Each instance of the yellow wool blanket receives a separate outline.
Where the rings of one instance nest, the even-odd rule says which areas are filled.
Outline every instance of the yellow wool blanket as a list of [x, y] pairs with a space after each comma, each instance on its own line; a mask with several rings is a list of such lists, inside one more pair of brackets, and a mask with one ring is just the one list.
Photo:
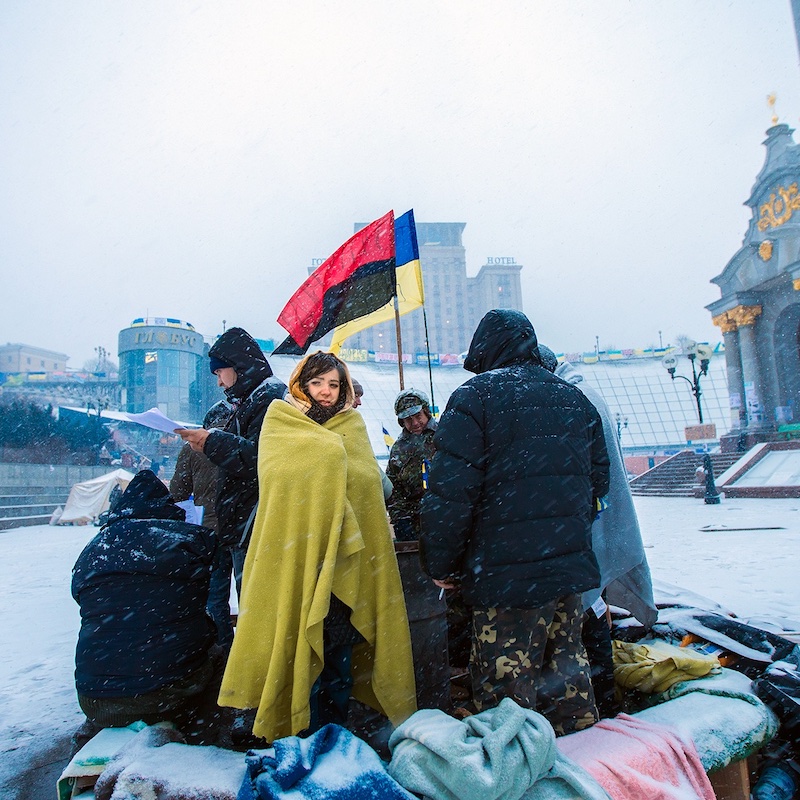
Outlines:
[[331, 592], [352, 609], [351, 622], [366, 641], [353, 649], [353, 697], [384, 713], [396, 726], [416, 710], [414, 678], [410, 638], [402, 586], [386, 515], [379, 470], [360, 414], [353, 410], [343, 411], [321, 426], [286, 402], [275, 401], [269, 407], [259, 439], [259, 506], [245, 563], [237, 629], [219, 695], [220, 705], [258, 709], [253, 732], [270, 741], [302, 731], [310, 724], [310, 691], [323, 666], [323, 620], [328, 612]]
[[718, 658], [687, 648], [681, 648], [660, 640], [646, 640], [635, 643], [612, 640], [615, 682], [626, 688], [635, 689], [647, 693], [661, 693], [677, 683], [719, 673], [721, 669]]

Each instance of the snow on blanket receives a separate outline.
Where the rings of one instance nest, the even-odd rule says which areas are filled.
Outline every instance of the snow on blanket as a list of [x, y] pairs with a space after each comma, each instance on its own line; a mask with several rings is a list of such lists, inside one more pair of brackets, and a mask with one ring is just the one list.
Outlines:
[[459, 721], [435, 709], [417, 712], [393, 733], [389, 743], [393, 756], [387, 772], [377, 754], [357, 737], [336, 726], [327, 726], [310, 738], [288, 737], [263, 750], [243, 753], [176, 743], [179, 733], [169, 728], [149, 727], [139, 732], [117, 731], [133, 737], [110, 761], [95, 786], [97, 800], [139, 800], [144, 797], [174, 800], [301, 800], [305, 798], [410, 800], [406, 789], [437, 800], [578, 800], [600, 800], [648, 797], [654, 800], [713, 799], [706, 772], [749, 754], [771, 738], [777, 729], [776, 717], [755, 695], [747, 677], [726, 668], [719, 676], [681, 683], [654, 699], [662, 702], [633, 716], [623, 715], [557, 741], [546, 718], [505, 698], [498, 707]]
[[328, 725], [308, 738], [288, 737], [276, 741], [272, 748], [248, 751], [248, 755], [215, 747], [191, 746], [176, 742], [182, 735], [172, 728], [151, 726], [142, 730], [130, 739], [109, 762], [97, 781], [95, 793], [96, 800], [229, 800], [322, 800], [415, 800], [412, 796], [390, 777], [377, 753], [353, 734], [336, 725]]
[[666, 728], [626, 714], [620, 714], [616, 718], [602, 721], [588, 729], [558, 739], [558, 749], [590, 773], [614, 800], [696, 800], [714, 800], [715, 796], [713, 789], [695, 749]]
[[[792, 646], [790, 641], [766, 631], [747, 625], [739, 621], [712, 613], [703, 613], [700, 609], [688, 608], [659, 609], [658, 623], [653, 628], [654, 633], [667, 639], [673, 636], [679, 638], [686, 633], [692, 633], [705, 640], [713, 643], [743, 658], [756, 663], [768, 664], [789, 652]], [[726, 627], [730, 628], [729, 633], [735, 633], [736, 639], [725, 631]]]
[[328, 724], [307, 738], [292, 736], [277, 740], [272, 748], [249, 751], [247, 755], [247, 772], [237, 800], [358, 800], [416, 800], [388, 774], [379, 756], [363, 741], [338, 725]]
[[655, 705], [638, 713], [637, 718], [668, 726], [687, 742], [693, 742], [705, 770], [710, 771], [719, 769], [756, 751], [775, 736], [779, 725], [776, 715], [754, 693], [750, 679], [735, 670], [723, 668], [721, 674], [677, 684], [662, 694], [654, 697]]
[[144, 729], [126, 744], [109, 763], [98, 779], [95, 789], [96, 800], [141, 800], [146, 797], [161, 800], [236, 800], [245, 772], [244, 757], [242, 753], [217, 748], [188, 745], [173, 741], [181, 736], [177, 731], [153, 726]]
[[521, 707], [508, 697], [496, 707], [459, 721], [438, 710], [425, 709], [417, 712], [393, 732], [388, 743], [393, 755], [389, 767], [390, 774], [409, 790], [435, 800], [608, 800], [608, 795], [591, 775], [559, 752], [552, 727], [541, 714]]

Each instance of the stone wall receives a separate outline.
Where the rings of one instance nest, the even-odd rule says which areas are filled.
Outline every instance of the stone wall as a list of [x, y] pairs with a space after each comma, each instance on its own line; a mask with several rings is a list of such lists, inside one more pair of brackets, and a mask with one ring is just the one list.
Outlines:
[[21, 487], [71, 487], [73, 484], [106, 474], [115, 468], [107, 466], [84, 466], [0, 463], [0, 487], [6, 488]]

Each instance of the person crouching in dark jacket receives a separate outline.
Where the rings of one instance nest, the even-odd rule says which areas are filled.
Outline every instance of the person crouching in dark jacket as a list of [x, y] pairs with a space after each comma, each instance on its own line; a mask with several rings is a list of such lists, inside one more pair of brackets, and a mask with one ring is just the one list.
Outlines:
[[231, 550], [237, 592], [241, 597], [241, 579], [245, 555], [258, 503], [257, 457], [259, 436], [265, 413], [273, 400], [282, 399], [287, 390], [286, 385], [273, 375], [271, 367], [256, 341], [243, 328], [233, 327], [224, 332], [209, 350], [210, 370], [217, 378], [234, 410], [224, 430], [180, 430], [175, 431], [196, 450], [203, 453], [220, 469], [216, 504], [218, 541]]
[[474, 702], [479, 710], [497, 706], [505, 696], [546, 716], [558, 735], [594, 725], [598, 718], [585, 650], [581, 640], [581, 592], [599, 585], [600, 575], [591, 546], [591, 527], [596, 500], [608, 493], [609, 463], [600, 416], [579, 390], [543, 369], [533, 326], [523, 313], [507, 309], [490, 311], [477, 326], [464, 367], [477, 375], [452, 393], [434, 440], [436, 450], [429, 473], [428, 490], [422, 498], [420, 553], [425, 571], [444, 589], [460, 584], [465, 602], [473, 608], [473, 646], [470, 666]]
[[72, 596], [80, 606], [81, 624], [77, 645], [75, 678], [79, 703], [89, 722], [97, 727], [122, 727], [140, 720], [150, 724], [165, 720], [173, 721], [192, 744], [214, 744], [220, 715], [215, 702], [223, 666], [214, 646], [215, 630], [206, 608], [211, 564], [216, 546], [211, 530], [184, 522], [184, 511], [174, 504], [164, 484], [149, 470], [138, 472], [109, 514], [109, 521], [81, 552], [72, 571]]

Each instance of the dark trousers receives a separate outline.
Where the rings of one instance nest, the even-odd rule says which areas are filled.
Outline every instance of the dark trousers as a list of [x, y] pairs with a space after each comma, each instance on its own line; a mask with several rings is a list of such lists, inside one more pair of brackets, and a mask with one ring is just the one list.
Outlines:
[[611, 632], [605, 615], [598, 618], [591, 608], [585, 612], [582, 628], [582, 638], [590, 665], [591, 673], [591, 679], [597, 705], [601, 718], [610, 718], [616, 716], [622, 709], [616, 699], [615, 683], [614, 679]]
[[473, 646], [470, 665], [474, 704], [479, 711], [497, 706], [503, 697], [509, 697], [522, 706], [538, 711], [546, 717], [558, 736], [589, 727], [599, 720], [590, 674], [589, 664], [581, 637], [582, 607], [580, 595], [572, 594], [552, 601], [538, 608], [528, 609], [499, 608], [473, 609]]
[[226, 651], [230, 649], [233, 639], [233, 628], [231, 624], [230, 613], [231, 576], [233, 567], [231, 549], [220, 546], [216, 551], [212, 565], [209, 587], [208, 599], [206, 608], [216, 627], [217, 633], [217, 644], [223, 647]]
[[79, 704], [89, 722], [97, 726], [97, 730], [104, 727], [123, 727], [141, 720], [149, 725], [166, 720], [172, 722], [185, 736], [188, 744], [213, 745], [217, 743], [222, 712], [217, 704], [217, 699], [224, 669], [224, 656], [220, 647], [214, 647], [209, 653], [208, 660], [200, 667], [182, 679], [145, 694], [128, 697], [106, 698], [93, 698], [78, 694]]
[[311, 720], [309, 727], [302, 735], [310, 735], [329, 723], [346, 726], [349, 703], [353, 682], [351, 667], [353, 644], [330, 646], [325, 644], [323, 670], [312, 687], [310, 699]]

